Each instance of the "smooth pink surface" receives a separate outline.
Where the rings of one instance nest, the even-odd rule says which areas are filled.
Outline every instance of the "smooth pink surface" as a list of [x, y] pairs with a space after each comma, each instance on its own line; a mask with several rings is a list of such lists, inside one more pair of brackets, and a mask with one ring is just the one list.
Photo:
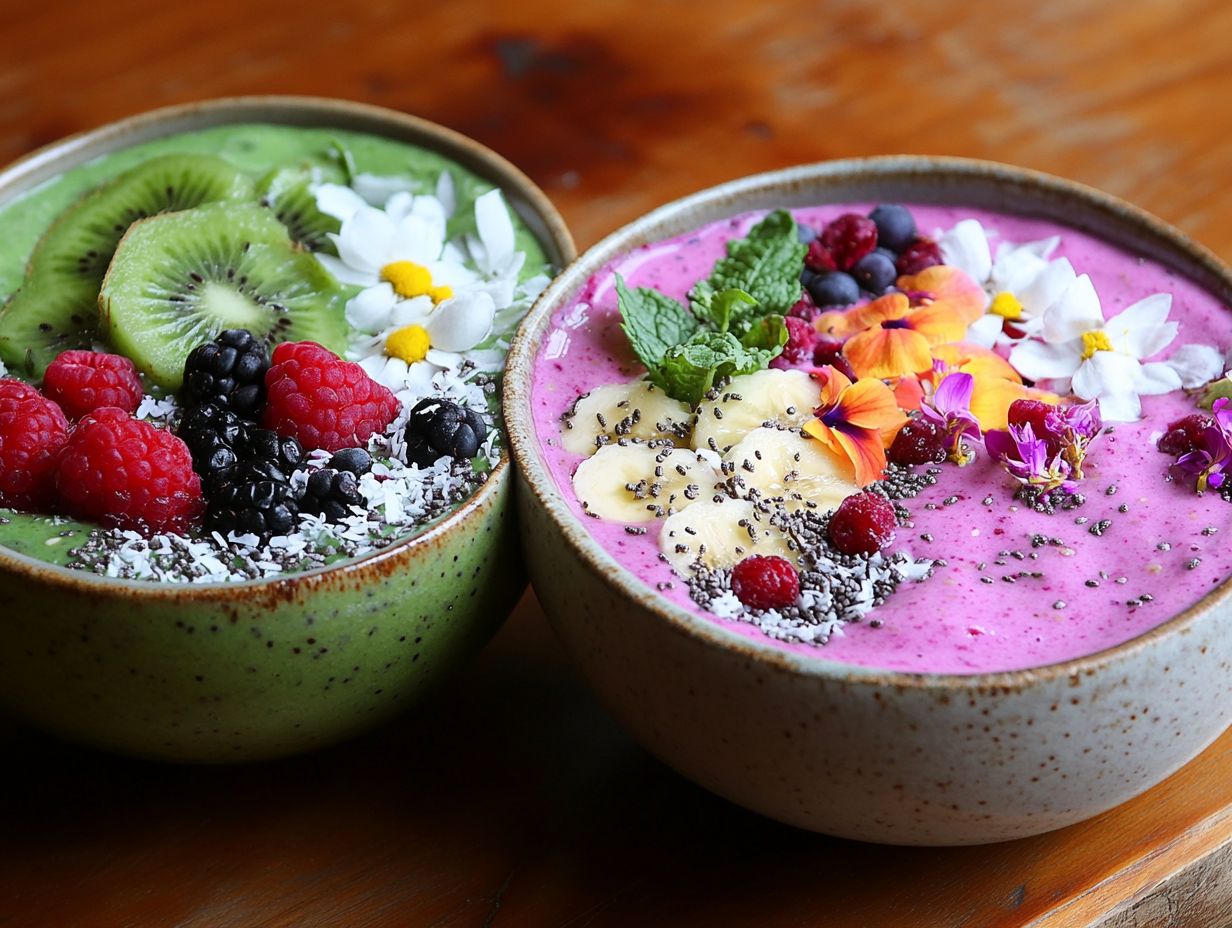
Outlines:
[[[1163, 480], [1171, 459], [1155, 450], [1155, 439], [1169, 421], [1193, 410], [1192, 401], [1181, 393], [1143, 399], [1144, 419], [1099, 438], [1092, 449], [1084, 489], [1088, 502], [1077, 510], [1047, 515], [1025, 510], [1013, 501], [1013, 483], [983, 455], [966, 469], [947, 465], [938, 483], [909, 503], [915, 526], [900, 531], [893, 548], [949, 562], [924, 583], [907, 584], [873, 613], [884, 625], [850, 624], [825, 647], [772, 642], [787, 651], [857, 665], [910, 672], [969, 673], [1015, 670], [1067, 660], [1111, 647], [1146, 631], [1193, 604], [1232, 572], [1232, 506], [1213, 493], [1202, 497]], [[578, 395], [603, 384], [632, 379], [642, 373], [619, 328], [612, 274], [619, 272], [631, 286], [648, 286], [681, 299], [695, 280], [706, 276], [729, 238], [741, 236], [761, 214], [747, 214], [668, 241], [638, 249], [593, 277], [579, 298], [556, 314], [540, 349], [532, 391], [534, 421], [545, 461], [572, 511], [605, 550], [654, 589], [662, 582], [676, 584], [662, 594], [678, 605], [740, 635], [772, 643], [751, 625], [719, 619], [693, 605], [681, 580], [658, 559], [657, 532], [630, 536], [621, 524], [585, 517], [573, 494], [570, 477], [580, 458], [559, 447], [560, 418]], [[974, 217], [1007, 240], [1020, 243], [1061, 233], [1063, 243], [1053, 257], [1068, 256], [1077, 271], [1091, 275], [1107, 318], [1151, 292], [1173, 294], [1172, 319], [1182, 323], [1179, 336], [1161, 357], [1187, 342], [1207, 342], [1226, 350], [1232, 342], [1232, 317], [1211, 295], [1155, 263], [1049, 222], [964, 209], [912, 207], [922, 231], [949, 227], [962, 218]], [[868, 205], [797, 210], [798, 220], [817, 226], [846, 211], [867, 212]], [[1030, 539], [1037, 532], [1064, 543], [1033, 548]], [[1100, 538], [1088, 528], [1103, 518], [1113, 523]], [[1041, 571], [1044, 578], [1001, 579], [1021, 571]], [[1134, 608], [1126, 603], [1146, 593], [1154, 599]], [[998, 556], [1002, 551], [1021, 552], [1025, 559]], [[1198, 569], [1185, 568], [1194, 557], [1202, 559]]]

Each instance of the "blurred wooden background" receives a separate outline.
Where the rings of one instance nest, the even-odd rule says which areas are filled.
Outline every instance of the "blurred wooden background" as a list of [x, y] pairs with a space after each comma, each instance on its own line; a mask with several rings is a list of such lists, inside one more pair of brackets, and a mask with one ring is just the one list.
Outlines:
[[[0, 924], [19, 926], [741, 926], [1190, 926], [1226, 928], [1232, 921], [1232, 734], [1157, 791], [1092, 823], [1017, 844], [947, 852], [881, 849], [810, 836], [753, 817], [683, 782], [628, 741], [566, 665], [530, 596], [477, 665], [422, 711], [358, 742], [298, 760], [235, 770], [159, 767], [94, 755], [14, 727], [0, 727], [8, 774], [0, 806]], [[7, 3], [0, 73], [0, 163], [67, 134], [163, 104], [243, 93], [306, 93], [364, 100], [424, 116], [470, 134], [517, 162], [556, 200], [582, 247], [655, 205], [712, 183], [764, 169], [829, 158], [900, 152], [955, 154], [1003, 160], [1071, 177], [1133, 200], [1232, 260], [1232, 6], [1219, 0], [1049, 0], [1021, 3], [712, 0], [708, 3], [529, 0], [521, 4], [379, 0], [171, 3], [136, 0]]]

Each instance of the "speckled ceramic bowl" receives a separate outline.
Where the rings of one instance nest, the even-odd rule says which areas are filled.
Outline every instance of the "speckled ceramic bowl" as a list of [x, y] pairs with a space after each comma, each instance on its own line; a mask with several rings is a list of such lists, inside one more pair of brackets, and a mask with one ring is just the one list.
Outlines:
[[907, 202], [961, 205], [1054, 218], [1120, 245], [1149, 252], [1232, 304], [1232, 271], [1177, 231], [1115, 198], [1063, 180], [990, 163], [916, 157], [895, 157], [811, 165], [735, 181], [664, 206], [604, 239], [565, 271], [543, 295], [513, 345], [506, 382], [506, 415], [521, 482], [518, 493], [522, 535], [533, 583], [556, 630], [605, 703], [647, 748], [696, 783], [764, 815], [815, 831], [874, 842], [943, 845], [999, 841], [1044, 832], [1091, 817], [1148, 789], [1195, 756], [1228, 726], [1232, 711], [1232, 584], [1223, 583], [1195, 607], [1128, 643], [1078, 660], [1017, 672], [966, 676], [878, 671], [790, 653], [729, 632], [665, 601], [604, 552], [567, 508], [540, 455], [531, 415], [532, 363], [551, 317], [605, 264], [633, 249], [747, 210], [849, 202]]
[[[65, 737], [120, 752], [168, 760], [218, 762], [268, 758], [312, 749], [356, 734], [410, 707], [490, 637], [516, 601], [526, 582], [511, 519], [512, 468], [505, 458], [471, 500], [428, 531], [377, 553], [324, 569], [270, 581], [192, 586], [110, 580], [63, 569], [0, 549], [0, 710]], [[143, 141], [214, 126], [245, 122], [348, 129], [384, 136], [435, 150], [498, 185], [559, 268], [575, 257], [571, 236], [549, 200], [520, 171], [486, 148], [445, 128], [396, 112], [347, 102], [304, 98], [259, 97], [220, 100], [152, 112], [62, 141], [30, 155], [0, 173], [0, 202], [7, 201], [75, 165]]]

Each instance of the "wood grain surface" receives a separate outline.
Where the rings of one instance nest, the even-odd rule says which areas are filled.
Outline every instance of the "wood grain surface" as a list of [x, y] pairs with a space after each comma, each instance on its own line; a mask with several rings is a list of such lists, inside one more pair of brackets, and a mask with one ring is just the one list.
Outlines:
[[[1232, 924], [1232, 733], [1149, 795], [1086, 824], [1015, 844], [947, 851], [879, 848], [807, 835], [744, 813], [675, 776], [624, 737], [568, 667], [531, 596], [472, 668], [421, 711], [359, 741], [297, 760], [232, 769], [157, 766], [96, 755], [0, 722], [7, 772], [0, 807], [0, 926], [560, 926], [762, 926], [1224, 928]], [[133, 0], [6, 3], [0, 75], [0, 162], [80, 129], [163, 104], [243, 93], [307, 93], [364, 100], [425, 116], [475, 136], [521, 165], [556, 200], [582, 247], [660, 202], [724, 179], [810, 160], [883, 153], [945, 153], [997, 159], [1068, 176], [1128, 198], [1192, 234], [1226, 260], [1232, 257], [1232, 6], [1220, 0], [1054, 0], [1020, 3], [712, 0], [708, 3], [530, 0], [520, 3], [277, 0], [191, 4]]]

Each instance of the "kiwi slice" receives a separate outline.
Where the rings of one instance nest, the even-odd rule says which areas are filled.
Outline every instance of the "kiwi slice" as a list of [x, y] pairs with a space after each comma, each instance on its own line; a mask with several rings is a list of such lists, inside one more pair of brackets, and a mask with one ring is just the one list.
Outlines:
[[286, 229], [269, 209], [255, 204], [216, 203], [145, 219], [133, 224], [119, 244], [102, 285], [99, 301], [102, 328], [114, 347], [129, 358], [156, 385], [173, 392], [181, 387], [185, 360], [193, 348], [214, 338], [222, 329], [243, 328], [271, 341], [312, 340], [340, 353], [346, 348], [348, 329], [344, 315], [345, 295], [333, 278], [312, 255], [293, 243]]
[[347, 183], [346, 173], [340, 166], [330, 163], [305, 163], [298, 165], [275, 169], [258, 182], [257, 191], [261, 203], [270, 207], [280, 221], [287, 227], [292, 239], [310, 250], [337, 253], [333, 243], [328, 237], [328, 233], [337, 233], [341, 226], [339, 220], [320, 211], [311, 187], [320, 183]]
[[185, 154], [153, 158], [97, 187], [66, 208], [37, 243], [30, 257], [25, 282], [0, 311], [0, 357], [9, 367], [37, 379], [60, 351], [91, 346], [97, 334], [97, 293], [117, 244], [133, 221], [164, 212], [187, 209], [210, 201], [251, 199], [254, 195], [252, 181], [219, 157]]

